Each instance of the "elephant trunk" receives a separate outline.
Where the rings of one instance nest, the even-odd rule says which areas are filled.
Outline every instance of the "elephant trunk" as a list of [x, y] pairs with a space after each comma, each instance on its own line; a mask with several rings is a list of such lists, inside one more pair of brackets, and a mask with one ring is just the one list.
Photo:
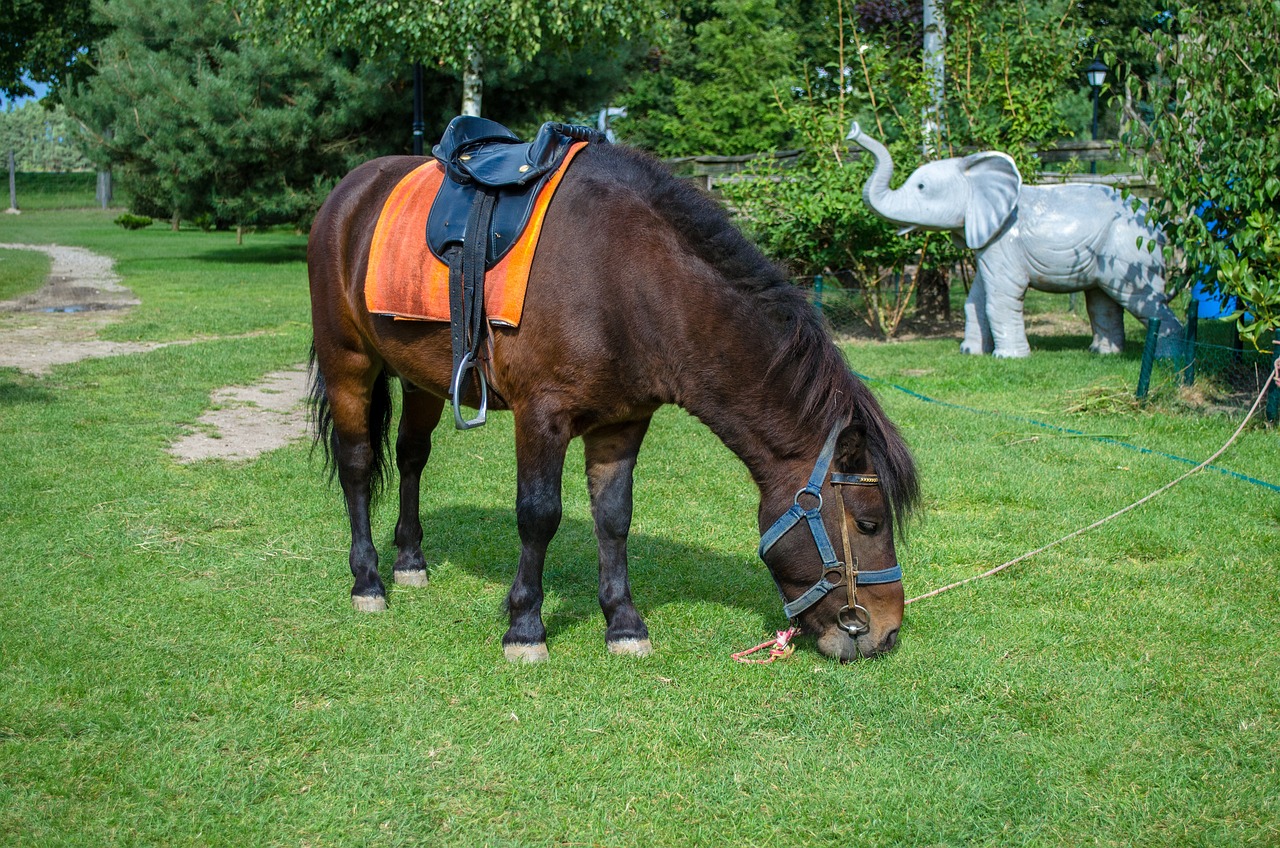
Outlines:
[[857, 122], [854, 122], [846, 138], [870, 152], [875, 157], [875, 165], [863, 188], [862, 195], [865, 203], [874, 211], [886, 219], [900, 223], [904, 223], [886, 213], [883, 207], [882, 200], [888, 196], [890, 191], [890, 182], [894, 167], [890, 153], [884, 145], [862, 132]]

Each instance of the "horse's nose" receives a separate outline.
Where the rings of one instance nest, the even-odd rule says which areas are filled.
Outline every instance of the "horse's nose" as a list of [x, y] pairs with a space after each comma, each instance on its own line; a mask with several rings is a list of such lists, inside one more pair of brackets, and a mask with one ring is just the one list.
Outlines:
[[[883, 636], [880, 641], [873, 646], [860, 646], [859, 652], [862, 657], [868, 659], [882, 656], [888, 653], [894, 649], [898, 641], [899, 629], [895, 628]], [[847, 659], [841, 662], [847, 662]]]

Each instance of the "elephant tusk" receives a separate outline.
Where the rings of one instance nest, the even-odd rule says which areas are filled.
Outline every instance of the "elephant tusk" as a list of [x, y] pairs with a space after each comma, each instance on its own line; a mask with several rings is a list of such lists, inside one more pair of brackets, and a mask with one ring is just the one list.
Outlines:
[[902, 236], [908, 235], [913, 232], [917, 229], [917, 225], [909, 225], [897, 231], [897, 235]]

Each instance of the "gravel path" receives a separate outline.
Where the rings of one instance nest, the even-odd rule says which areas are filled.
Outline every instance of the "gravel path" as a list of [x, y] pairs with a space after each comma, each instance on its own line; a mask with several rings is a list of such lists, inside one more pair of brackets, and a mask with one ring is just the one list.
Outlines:
[[[207, 338], [165, 342], [114, 342], [97, 338], [100, 330], [140, 303], [132, 291], [122, 285], [110, 259], [82, 248], [52, 245], [0, 244], [0, 249], [36, 250], [50, 255], [52, 269], [45, 285], [38, 291], [0, 303], [0, 368], [10, 367], [35, 376], [44, 376], [55, 366], [93, 358], [141, 353], [167, 346], [194, 344]], [[255, 386], [219, 388], [210, 398], [210, 409], [202, 415], [194, 430], [170, 446], [170, 453], [183, 463], [212, 458], [244, 461], [307, 435], [305, 367], [301, 366], [267, 375]]]

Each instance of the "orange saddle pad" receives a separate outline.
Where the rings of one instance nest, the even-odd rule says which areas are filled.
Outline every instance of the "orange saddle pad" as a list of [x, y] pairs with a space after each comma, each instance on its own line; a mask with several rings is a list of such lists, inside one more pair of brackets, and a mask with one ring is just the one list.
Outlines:
[[[393, 189], [384, 204], [373, 234], [365, 283], [366, 308], [372, 313], [410, 320], [449, 321], [448, 267], [433, 254], [426, 242], [426, 222], [433, 202], [445, 176], [443, 166], [433, 158], [406, 175]], [[547, 208], [573, 157], [587, 144], [575, 141], [568, 150], [561, 165], [539, 190], [530, 219], [518, 240], [495, 266], [486, 271], [484, 297], [486, 319], [493, 323], [518, 326], [522, 313], [529, 272]]]

